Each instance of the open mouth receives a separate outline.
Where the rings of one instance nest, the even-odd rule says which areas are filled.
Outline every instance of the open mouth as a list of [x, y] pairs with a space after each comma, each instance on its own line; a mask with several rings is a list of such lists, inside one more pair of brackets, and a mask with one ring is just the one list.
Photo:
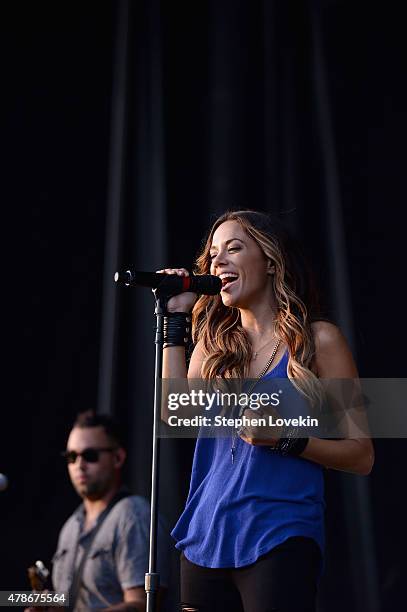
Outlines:
[[220, 275], [219, 275], [221, 279], [222, 283], [222, 291], [228, 288], [235, 282], [238, 280], [238, 275], [233, 273], [224, 273]]

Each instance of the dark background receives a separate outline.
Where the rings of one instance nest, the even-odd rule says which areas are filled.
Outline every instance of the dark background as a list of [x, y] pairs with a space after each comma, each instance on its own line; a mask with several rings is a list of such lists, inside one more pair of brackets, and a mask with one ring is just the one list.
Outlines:
[[[391, 5], [378, 5], [377, 13], [363, 2], [255, 0], [88, 2], [6, 2], [1, 8], [2, 80], [3, 231], [6, 263], [3, 279], [5, 389], [0, 437], [0, 471], [9, 475], [10, 487], [0, 495], [1, 589], [27, 589], [26, 567], [38, 558], [50, 562], [60, 526], [78, 503], [59, 456], [76, 411], [95, 407], [118, 414], [129, 426], [128, 478], [137, 492], [148, 496], [154, 319], [150, 292], [113, 287], [112, 272], [130, 264], [149, 271], [165, 265], [190, 267], [212, 218], [226, 209], [241, 206], [280, 213], [308, 248], [331, 312], [349, 339], [363, 377], [401, 377], [405, 375], [402, 235], [404, 229], [406, 105], [403, 21]], [[327, 562], [320, 595], [320, 611], [352, 610], [387, 611], [405, 601], [406, 551], [404, 471], [405, 440], [377, 440], [375, 469], [368, 479], [331, 472], [327, 475]], [[164, 441], [161, 498], [163, 511], [173, 525], [187, 493], [192, 444], [186, 441]]]

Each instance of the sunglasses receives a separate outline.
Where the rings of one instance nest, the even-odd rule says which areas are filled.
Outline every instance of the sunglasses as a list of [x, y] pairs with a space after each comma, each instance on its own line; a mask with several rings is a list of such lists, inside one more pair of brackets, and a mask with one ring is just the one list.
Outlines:
[[99, 461], [99, 456], [101, 452], [112, 452], [118, 449], [116, 447], [108, 447], [104, 448], [87, 448], [79, 453], [75, 451], [65, 451], [60, 454], [66, 459], [68, 464], [75, 463], [78, 456], [80, 456], [88, 463], [95, 463]]

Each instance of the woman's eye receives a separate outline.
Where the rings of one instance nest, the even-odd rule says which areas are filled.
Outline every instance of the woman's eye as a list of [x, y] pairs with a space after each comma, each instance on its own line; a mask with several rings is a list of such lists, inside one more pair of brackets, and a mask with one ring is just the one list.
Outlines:
[[[236, 252], [241, 250], [241, 248], [240, 246], [236, 246], [234, 247], [229, 247], [228, 249], [228, 253], [231, 253]], [[210, 260], [213, 260], [217, 255], [217, 253], [210, 253], [209, 256]]]

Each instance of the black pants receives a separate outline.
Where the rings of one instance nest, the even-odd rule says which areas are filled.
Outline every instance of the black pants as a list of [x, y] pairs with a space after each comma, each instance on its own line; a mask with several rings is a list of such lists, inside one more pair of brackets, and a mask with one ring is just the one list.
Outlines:
[[213, 612], [315, 612], [317, 581], [321, 558], [319, 547], [311, 538], [301, 537], [291, 537], [252, 564], [241, 568], [211, 569], [192, 564], [182, 553], [181, 558], [181, 611]]

